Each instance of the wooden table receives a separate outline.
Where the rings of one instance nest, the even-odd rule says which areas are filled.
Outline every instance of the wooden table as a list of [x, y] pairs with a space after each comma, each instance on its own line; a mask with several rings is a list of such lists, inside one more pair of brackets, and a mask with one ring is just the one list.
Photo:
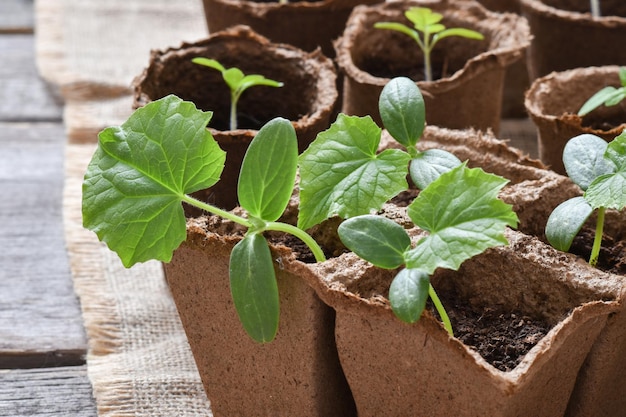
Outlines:
[[74, 293], [64, 241], [62, 218], [62, 199], [65, 134], [62, 118], [62, 107], [49, 87], [38, 77], [34, 56], [33, 0], [0, 0], [0, 121], [0, 416], [96, 416], [97, 412], [86, 370], [85, 357], [87, 346], [79, 303]]

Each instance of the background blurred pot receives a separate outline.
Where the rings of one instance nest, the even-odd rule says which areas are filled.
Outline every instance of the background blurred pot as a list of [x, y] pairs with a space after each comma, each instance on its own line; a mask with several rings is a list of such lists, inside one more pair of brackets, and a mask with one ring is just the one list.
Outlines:
[[334, 57], [334, 50], [331, 42], [340, 35], [344, 29], [346, 21], [354, 6], [361, 4], [373, 4], [379, 0], [330, 0], [308, 1], [290, 1], [285, 3], [269, 0], [203, 0], [204, 10], [209, 32], [219, 31], [235, 25], [241, 24], [249, 26], [258, 33], [268, 38], [273, 42], [285, 43], [293, 45], [307, 51], [311, 51], [320, 46], [325, 56]]
[[[260, 127], [269, 120], [279, 116], [291, 120], [297, 135], [301, 153], [319, 132], [329, 127], [338, 96], [336, 85], [336, 72], [332, 61], [319, 51], [307, 52], [290, 45], [273, 43], [245, 26], [237, 26], [211, 35], [206, 39], [193, 43], [184, 43], [180, 47], [152, 52], [149, 65], [134, 81], [135, 94], [134, 107], [140, 106], [169, 94], [174, 94], [185, 100], [194, 102], [199, 109], [214, 112], [209, 128], [222, 149], [228, 153], [222, 179], [213, 187], [195, 196], [228, 209], [238, 206], [236, 193], [239, 169], [248, 145]], [[256, 86], [244, 92], [238, 105], [239, 130], [229, 130], [230, 92], [224, 81], [220, 72], [191, 62], [192, 58], [200, 56], [215, 59], [227, 67], [237, 67], [246, 74], [260, 74], [268, 78], [283, 82], [284, 86], [279, 88]]]
[[528, 19], [533, 39], [528, 51], [528, 68], [531, 81], [554, 71], [562, 71], [580, 67], [614, 65], [626, 65], [626, 3], [622, 0], [600, 0], [602, 17], [592, 19], [589, 1], [555, 0], [520, 0], [523, 15]]
[[526, 94], [525, 106], [538, 131], [538, 147], [540, 159], [554, 171], [565, 174], [562, 158], [563, 149], [568, 140], [582, 133], [592, 133], [608, 141], [612, 140], [626, 128], [626, 100], [613, 107], [601, 106], [582, 118], [576, 115], [580, 108], [592, 95], [605, 86], [620, 87], [618, 66], [578, 68], [560, 72], [554, 72], [535, 80]]
[[[525, 20], [515, 14], [500, 14], [489, 11], [472, 0], [408, 1], [385, 2], [374, 6], [357, 6], [350, 17], [343, 35], [335, 43], [338, 64], [344, 77], [342, 112], [353, 115], [370, 115], [379, 123], [378, 98], [383, 87], [394, 76], [407, 76], [416, 81], [426, 101], [426, 119], [429, 124], [458, 129], [472, 127], [483, 130], [490, 128], [497, 132], [499, 128], [504, 76], [506, 68], [521, 57], [530, 40], [528, 25]], [[423, 81], [422, 54], [415, 42], [406, 35], [388, 30], [374, 29], [374, 23], [382, 21], [405, 21], [404, 11], [413, 6], [428, 7], [444, 15], [443, 22], [447, 27], [463, 27], [481, 32], [486, 38], [481, 41], [452, 37], [442, 39], [433, 52], [432, 57], [435, 80], [430, 82]]]

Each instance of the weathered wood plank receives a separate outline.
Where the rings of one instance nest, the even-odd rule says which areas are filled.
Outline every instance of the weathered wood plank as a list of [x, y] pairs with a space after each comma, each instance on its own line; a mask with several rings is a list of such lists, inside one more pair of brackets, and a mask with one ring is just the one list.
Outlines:
[[87, 376], [86, 366], [72, 367], [20, 370], [8, 370], [0, 371], [0, 416], [7, 417], [53, 417], [95, 417], [97, 413], [90, 383]]
[[[14, 34], [0, 36], [0, 52], [3, 63], [0, 67], [0, 121], [60, 121], [62, 116], [62, 106], [51, 89], [39, 75], [37, 71], [35, 62], [34, 35]], [[0, 0], [1, 4], [7, 0]]]
[[32, 33], [34, 24], [33, 13], [33, 0], [2, 0], [0, 3], [0, 33]]
[[32, 124], [0, 123], [0, 187], [3, 191], [0, 201], [0, 292], [0, 367], [33, 367], [83, 363], [86, 349], [86, 342], [78, 300], [74, 293], [64, 239], [62, 220], [62, 194], [64, 179], [64, 131], [61, 123], [40, 123]]

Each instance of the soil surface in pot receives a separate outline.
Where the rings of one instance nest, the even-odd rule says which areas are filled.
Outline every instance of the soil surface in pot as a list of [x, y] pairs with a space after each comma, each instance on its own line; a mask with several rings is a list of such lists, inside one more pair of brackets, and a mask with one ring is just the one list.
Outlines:
[[[598, 116], [597, 112], [592, 112], [582, 117], [581, 126], [590, 128], [594, 130], [609, 131], [623, 124], [624, 122], [623, 114], [613, 114], [609, 116]], [[571, 117], [574, 118], [580, 117], [572, 114]]]
[[[604, 235], [598, 261], [597, 268], [604, 271], [620, 275], [626, 275], [626, 241], [622, 240], [616, 240], [609, 236]], [[570, 252], [582, 258], [587, 262], [590, 256], [594, 238], [595, 231], [584, 227], [579, 234], [575, 237], [571, 247]]]
[[[488, 308], [477, 310], [459, 301], [460, 299], [452, 294], [438, 294], [449, 316], [454, 330], [454, 336], [480, 354], [489, 364], [502, 371], [506, 372], [515, 368], [523, 358], [551, 329], [551, 325], [545, 321], [517, 312], [500, 312]], [[272, 243], [285, 245], [292, 249], [300, 261], [307, 263], [316, 262], [307, 246], [293, 236], [276, 233], [271, 236]], [[337, 256], [346, 249], [339, 243], [330, 248], [325, 246], [323, 248], [327, 256]], [[432, 313], [438, 317], [434, 308], [430, 306]], [[398, 196], [398, 202], [402, 202], [404, 197]]]

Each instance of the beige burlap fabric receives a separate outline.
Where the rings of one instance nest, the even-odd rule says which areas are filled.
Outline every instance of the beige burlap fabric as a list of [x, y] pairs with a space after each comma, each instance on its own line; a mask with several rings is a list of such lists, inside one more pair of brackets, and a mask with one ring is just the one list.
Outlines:
[[115, 254], [98, 241], [96, 235], [82, 227], [81, 210], [81, 188], [84, 172], [94, 150], [98, 131], [107, 126], [121, 123], [131, 112], [130, 84], [133, 78], [147, 65], [150, 49], [176, 46], [182, 41], [193, 41], [207, 36], [201, 0], [109, 0], [102, 2], [87, 0], [41, 0], [36, 2], [36, 34], [37, 64], [42, 77], [57, 89], [65, 101], [64, 119], [69, 139], [66, 148], [66, 180], [64, 198], [64, 217], [67, 245], [76, 292], [80, 299], [89, 343], [87, 366], [100, 416], [211, 416], [210, 405], [204, 391], [174, 304], [165, 282], [160, 262], [150, 262], [126, 270]]

